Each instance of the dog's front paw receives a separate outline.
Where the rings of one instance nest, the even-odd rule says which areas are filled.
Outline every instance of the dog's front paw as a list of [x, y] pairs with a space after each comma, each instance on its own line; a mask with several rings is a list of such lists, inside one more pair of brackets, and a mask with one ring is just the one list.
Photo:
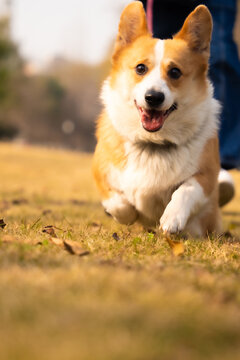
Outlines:
[[113, 218], [122, 224], [129, 225], [133, 224], [136, 220], [138, 215], [136, 210], [134, 206], [130, 204], [126, 198], [123, 195], [116, 193], [109, 199], [103, 201], [103, 205], [107, 213], [113, 216]]
[[176, 233], [184, 230], [185, 226], [186, 226], [187, 218], [186, 214], [184, 210], [180, 210], [169, 203], [169, 204], [166, 208], [160, 220], [160, 228], [165, 232], [172, 233]]

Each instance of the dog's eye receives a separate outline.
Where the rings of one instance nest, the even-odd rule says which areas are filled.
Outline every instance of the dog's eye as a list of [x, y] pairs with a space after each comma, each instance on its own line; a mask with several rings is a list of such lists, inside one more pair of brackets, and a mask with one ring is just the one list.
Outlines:
[[179, 79], [182, 74], [181, 70], [175, 67], [176, 68], [171, 68], [168, 72], [168, 76], [173, 79]]
[[148, 70], [147, 66], [144, 64], [138, 64], [135, 69], [136, 73], [139, 75], [144, 75]]

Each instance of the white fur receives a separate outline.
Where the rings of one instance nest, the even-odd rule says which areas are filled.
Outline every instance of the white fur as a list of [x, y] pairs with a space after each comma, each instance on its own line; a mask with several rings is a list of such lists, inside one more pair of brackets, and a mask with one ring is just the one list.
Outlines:
[[120, 194], [116, 192], [112, 197], [108, 199], [103, 201], [103, 205], [106, 211], [114, 217], [119, 223], [129, 225], [135, 222], [137, 218], [137, 212], [134, 206], [130, 204], [123, 194]]
[[166, 207], [162, 216], [160, 220], [160, 224], [163, 231], [173, 233], [180, 231], [186, 228], [187, 223], [190, 217], [196, 213], [207, 203], [207, 199], [200, 184], [193, 178], [190, 178], [177, 189], [173, 194], [171, 200]]
[[[206, 121], [206, 117], [212, 117], [210, 127], [211, 132], [210, 136], [215, 133], [218, 125], [216, 115], [219, 111], [219, 106], [217, 101], [213, 99], [213, 92], [212, 85], [208, 83], [208, 94], [204, 101], [198, 101], [199, 91], [197, 85], [194, 89], [193, 85], [190, 94], [184, 94], [184, 99], [180, 98], [178, 93], [171, 92], [171, 95], [167, 86], [161, 77], [160, 70], [160, 62], [164, 55], [164, 48], [162, 44], [163, 40], [158, 40], [155, 47], [155, 66], [151, 73], [142, 79], [143, 80], [133, 88], [129, 88], [128, 72], [123, 70], [119, 73], [114, 89], [110, 86], [109, 78], [104, 83], [101, 96], [105, 106], [108, 115], [117, 131], [132, 143], [135, 143], [140, 141], [151, 142], [159, 144], [166, 140], [175, 143], [179, 145], [186, 142]], [[175, 100], [179, 105], [177, 111], [172, 112], [165, 122], [161, 131], [150, 133], [143, 129], [140, 119], [139, 114], [134, 102], [136, 95], [142, 98], [145, 91], [151, 86], [156, 86], [156, 84], [165, 90], [167, 99], [166, 108], [172, 105]], [[211, 116], [208, 115], [210, 109]]]
[[149, 74], [145, 76], [143, 80], [135, 86], [133, 92], [133, 96], [139, 106], [146, 108], [148, 105], [145, 100], [145, 95], [147, 90], [153, 89], [156, 91], [163, 92], [165, 96], [165, 99], [161, 107], [162, 110], [166, 110], [170, 108], [173, 104], [174, 100], [173, 95], [167, 85], [166, 81], [162, 79], [161, 70], [161, 63], [163, 58], [164, 52], [164, 40], [160, 40], [156, 43], [155, 50], [155, 63], [153, 68]]
[[[136, 209], [139, 221], [145, 225], [150, 226], [158, 224], [161, 217], [161, 226], [164, 231], [175, 232], [184, 228], [195, 210], [207, 202], [200, 185], [191, 177], [196, 173], [200, 155], [208, 139], [217, 133], [218, 123], [219, 104], [213, 97], [212, 85], [208, 82], [208, 90], [205, 98], [198, 101], [198, 89], [193, 87], [190, 94], [180, 94], [171, 92], [167, 85], [161, 77], [160, 64], [164, 56], [164, 50], [163, 41], [159, 40], [155, 48], [155, 66], [151, 73], [132, 89], [128, 89], [128, 80], [127, 73], [123, 71], [119, 74], [116, 86], [112, 89], [108, 80], [104, 84], [102, 96], [108, 115], [117, 131], [125, 138], [125, 149], [127, 157], [127, 164], [122, 172], [112, 166], [108, 179], [109, 184], [120, 192], [104, 204], [110, 213], [121, 222], [129, 224], [136, 215], [132, 209]], [[161, 130], [154, 133], [147, 132], [142, 127], [138, 112], [134, 104], [135, 97], [142, 105], [144, 93], [148, 87], [154, 87], [164, 92], [166, 96], [166, 109], [175, 101], [179, 103], [178, 109], [170, 114]], [[168, 147], [164, 146], [166, 142], [172, 144]], [[128, 204], [125, 215], [123, 208]], [[194, 222], [194, 218], [190, 221]]]

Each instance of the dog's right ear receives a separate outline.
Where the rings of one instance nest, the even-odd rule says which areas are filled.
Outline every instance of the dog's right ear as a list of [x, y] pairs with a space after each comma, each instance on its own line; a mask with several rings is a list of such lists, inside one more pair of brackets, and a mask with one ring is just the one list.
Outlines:
[[131, 43], [139, 37], [143, 35], [149, 35], [149, 34], [145, 12], [142, 3], [139, 1], [134, 1], [125, 7], [121, 15], [119, 25], [119, 29], [115, 45], [114, 53], [113, 58], [117, 55], [120, 50], [125, 47]]

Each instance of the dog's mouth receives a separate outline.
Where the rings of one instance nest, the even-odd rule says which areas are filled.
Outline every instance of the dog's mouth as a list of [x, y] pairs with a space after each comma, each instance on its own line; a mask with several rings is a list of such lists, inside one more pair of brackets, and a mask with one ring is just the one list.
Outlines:
[[173, 105], [168, 109], [164, 111], [160, 111], [155, 109], [146, 109], [142, 107], [138, 106], [138, 105], [135, 99], [135, 104], [139, 112], [141, 120], [142, 125], [145, 130], [149, 132], [155, 132], [161, 129], [164, 123], [167, 118], [173, 111], [177, 109], [177, 103], [173, 103]]

